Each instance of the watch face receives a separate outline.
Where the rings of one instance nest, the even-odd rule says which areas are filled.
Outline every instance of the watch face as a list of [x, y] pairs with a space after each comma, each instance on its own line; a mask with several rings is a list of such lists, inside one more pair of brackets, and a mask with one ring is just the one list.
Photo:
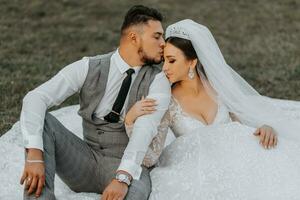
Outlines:
[[130, 185], [130, 181], [128, 176], [124, 174], [120, 174], [122, 173], [118, 174], [117, 174], [116, 178], [119, 182], [123, 182], [127, 184], [128, 185]]
[[126, 178], [126, 175], [122, 174], [119, 174], [118, 177], [120, 180], [126, 180], [127, 176]]

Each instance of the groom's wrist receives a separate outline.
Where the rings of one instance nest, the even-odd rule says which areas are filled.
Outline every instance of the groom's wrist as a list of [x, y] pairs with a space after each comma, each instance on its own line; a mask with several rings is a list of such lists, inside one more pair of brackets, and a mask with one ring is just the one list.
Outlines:
[[130, 173], [127, 172], [123, 170], [119, 170], [115, 172], [117, 173], [115, 174], [124, 174], [128, 176], [130, 181], [132, 181], [133, 178]]
[[27, 153], [27, 159], [32, 160], [43, 160], [43, 152], [41, 150], [32, 148], [28, 148], [30, 149], [26, 149]]
[[117, 172], [116, 170], [116, 174], [115, 179], [121, 183], [123, 183], [127, 184], [128, 187], [130, 185], [133, 178], [132, 177], [128, 172], [122, 170], [118, 170]]

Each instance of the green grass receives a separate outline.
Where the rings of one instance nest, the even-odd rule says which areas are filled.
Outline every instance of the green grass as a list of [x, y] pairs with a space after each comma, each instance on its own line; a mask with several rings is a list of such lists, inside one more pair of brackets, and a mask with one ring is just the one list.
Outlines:
[[[42, 1], [38, 0], [26, 1], [13, 0], [4, 2], [0, 0], [0, 131], [0, 135], [4, 134], [19, 118], [23, 98], [26, 93], [47, 80], [66, 65], [79, 59], [83, 56], [101, 54], [118, 47], [119, 29], [125, 13], [131, 5], [140, 3], [141, 1], [124, 0], [120, 1], [107, 0], [71, 1], [66, 0], [56, 1]], [[182, 1], [176, 0], [150, 1], [143, 1], [143, 4], [158, 8], [166, 17], [164, 26], [185, 18], [190, 18], [209, 27], [217, 40], [228, 63], [233, 67], [262, 94], [278, 98], [300, 100], [300, 37], [300, 0], [255, 0], [251, 1], [233, 0], [203, 0], [199, 1], [189, 0]], [[76, 95], [66, 101], [61, 106], [79, 103]]]

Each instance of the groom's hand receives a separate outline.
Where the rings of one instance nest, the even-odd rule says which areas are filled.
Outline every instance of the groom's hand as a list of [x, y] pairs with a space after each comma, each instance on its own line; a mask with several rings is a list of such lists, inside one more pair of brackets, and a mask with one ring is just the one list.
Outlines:
[[273, 128], [267, 125], [263, 125], [262, 127], [258, 128], [254, 134], [255, 136], [259, 136], [260, 138], [260, 144], [266, 149], [274, 148], [277, 144], [278, 140], [277, 136]]
[[[44, 163], [31, 163], [25, 162], [25, 164], [23, 174], [20, 181], [20, 185], [25, 183], [25, 189], [28, 190], [27, 193], [29, 195], [35, 192], [35, 196], [38, 197], [41, 195], [43, 187], [44, 187], [45, 183], [45, 167]], [[42, 153], [40, 150], [36, 149], [29, 149], [27, 159], [32, 160], [42, 160], [43, 158]]]
[[128, 185], [126, 183], [122, 183], [115, 179], [113, 179], [111, 183], [106, 187], [102, 195], [101, 200], [123, 200], [125, 197], [128, 191]]

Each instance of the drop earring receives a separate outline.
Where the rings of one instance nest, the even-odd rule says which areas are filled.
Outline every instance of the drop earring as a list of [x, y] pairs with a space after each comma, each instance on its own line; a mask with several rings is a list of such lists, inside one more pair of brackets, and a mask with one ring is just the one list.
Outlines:
[[190, 66], [188, 75], [190, 79], [193, 79], [195, 75], [195, 74], [192, 68]]

